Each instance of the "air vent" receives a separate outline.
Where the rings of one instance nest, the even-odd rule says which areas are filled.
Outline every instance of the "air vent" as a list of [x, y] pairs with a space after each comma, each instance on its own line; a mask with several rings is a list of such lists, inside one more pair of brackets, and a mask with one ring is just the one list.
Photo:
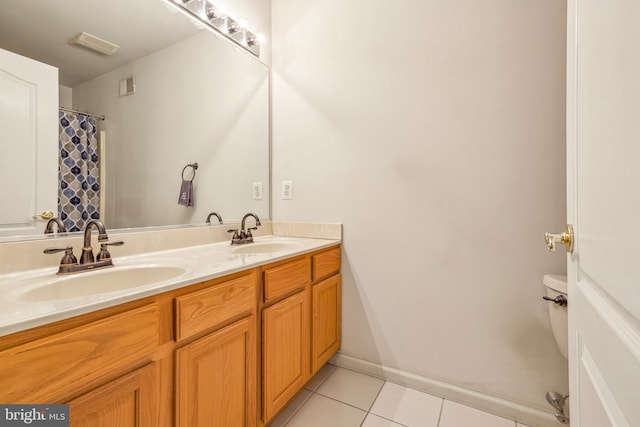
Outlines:
[[120, 96], [122, 97], [134, 94], [135, 92], [135, 81], [133, 76], [131, 76], [125, 79], [121, 80], [120, 81]]

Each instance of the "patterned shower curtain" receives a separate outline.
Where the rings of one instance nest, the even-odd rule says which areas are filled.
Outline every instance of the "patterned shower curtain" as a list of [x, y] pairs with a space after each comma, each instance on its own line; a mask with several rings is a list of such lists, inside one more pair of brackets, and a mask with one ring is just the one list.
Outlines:
[[60, 218], [68, 231], [78, 231], [83, 230], [87, 221], [100, 218], [99, 207], [99, 166], [96, 123], [95, 118], [82, 114], [59, 111], [59, 148], [60, 152], [59, 167], [58, 213]]

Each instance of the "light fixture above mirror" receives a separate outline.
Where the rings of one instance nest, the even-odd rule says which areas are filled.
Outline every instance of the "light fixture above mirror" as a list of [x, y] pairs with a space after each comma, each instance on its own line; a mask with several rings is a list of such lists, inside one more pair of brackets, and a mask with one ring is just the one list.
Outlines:
[[207, 0], [165, 0], [169, 3], [177, 7], [206, 28], [210, 29], [219, 34], [256, 57], [260, 58], [260, 50], [261, 36], [247, 29], [247, 24], [231, 17], [220, 7]]

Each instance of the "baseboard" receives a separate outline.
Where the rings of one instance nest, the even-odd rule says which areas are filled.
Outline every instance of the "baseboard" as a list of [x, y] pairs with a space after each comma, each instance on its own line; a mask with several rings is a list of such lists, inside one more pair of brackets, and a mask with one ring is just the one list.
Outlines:
[[514, 420], [531, 427], [557, 427], [565, 425], [556, 420], [554, 414], [474, 391], [450, 384], [406, 372], [343, 354], [338, 353], [328, 362], [334, 365], [370, 375], [434, 395], [491, 413], [505, 418]]

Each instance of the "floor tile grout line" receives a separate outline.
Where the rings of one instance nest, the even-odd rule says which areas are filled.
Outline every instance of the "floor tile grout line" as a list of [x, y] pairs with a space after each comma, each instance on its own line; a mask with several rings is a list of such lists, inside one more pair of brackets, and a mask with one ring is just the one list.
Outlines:
[[[305, 399], [304, 400], [300, 406], [294, 410], [290, 417], [283, 423], [282, 427], [286, 427], [289, 423], [301, 409], [305, 406], [309, 399], [313, 396], [314, 392], [310, 392], [309, 396]], [[308, 391], [310, 390], [302, 389]]]
[[313, 393], [316, 394], [320, 395], [318, 396], [324, 397], [331, 400], [338, 402], [359, 410], [363, 412], [368, 413], [366, 409], [363, 409], [347, 402], [342, 401], [336, 398], [329, 396], [323, 394], [318, 392]]
[[313, 390], [307, 389], [306, 390], [310, 391], [313, 393], [315, 393], [327, 380], [327, 379], [333, 375], [335, 371], [335, 366], [330, 373], [324, 377], [317, 386]]
[[364, 418], [359, 427], [363, 427], [362, 426], [366, 420], [369, 414], [371, 414], [371, 410], [382, 390], [382, 389], [387, 382], [388, 381], [384, 380], [376, 395], [369, 406], [369, 409], [367, 410]]
[[[335, 401], [341, 403], [365, 412], [365, 418], [369, 414], [372, 407], [380, 393], [384, 385], [387, 381], [381, 378], [378, 378], [368, 374], [364, 374], [360, 372], [348, 368], [344, 368], [334, 365], [330, 365], [335, 367], [330, 374], [326, 377], [316, 389], [313, 393], [327, 398]], [[369, 405], [369, 409], [363, 409], [347, 402], [338, 399], [330, 396], [328, 396], [319, 392], [322, 384], [330, 377], [335, 374], [338, 369], [342, 369], [350, 371], [361, 375], [380, 380], [383, 382], [376, 394], [375, 398], [373, 399], [371, 404]]]
[[286, 427], [289, 423], [294, 417], [307, 403], [325, 381], [334, 373], [336, 368], [334, 364], [330, 366], [334, 366], [334, 367], [331, 372], [322, 379], [315, 389], [316, 390], [312, 390], [304, 388], [301, 390], [305, 390], [311, 393], [309, 395], [302, 403], [284, 423], [282, 427]]
[[380, 394], [382, 390], [387, 383], [386, 379], [385, 381], [384, 379], [383, 382], [381, 386], [377, 392], [376, 395], [369, 406], [367, 413], [370, 413], [372, 408]]
[[441, 423], [444, 406], [445, 400], [445, 398], [441, 397], [441, 402], [440, 409], [437, 422], [436, 427], [440, 427], [440, 423]]
[[[390, 381], [347, 368], [343, 368], [335, 365], [330, 365], [335, 368], [320, 382], [314, 390], [304, 388], [302, 389], [310, 393], [309, 395], [284, 423], [282, 427], [286, 427], [304, 406], [308, 404], [310, 399], [316, 394], [320, 396], [356, 409], [365, 413], [365, 415], [359, 427], [362, 427], [368, 416], [370, 414], [399, 425], [403, 427], [408, 427], [408, 426], [397, 421], [371, 412], [372, 409], [382, 390], [387, 383], [390, 383]], [[380, 387], [370, 405], [368, 410], [364, 409], [330, 396], [318, 392], [321, 386], [335, 373], [338, 368], [347, 370], [377, 379], [383, 381], [382, 386]], [[436, 427], [440, 427], [444, 410], [444, 405], [447, 399], [443, 397], [424, 392], [423, 393], [441, 399], [441, 403], [437, 421]], [[514, 427], [518, 427], [518, 420], [508, 420], [514, 422]]]
[[[380, 415], [373, 413], [369, 412], [367, 415], [371, 414], [372, 415], [383, 419], [389, 421], [402, 427], [410, 427], [397, 421]], [[365, 418], [366, 420], [366, 417]], [[364, 424], [364, 421], [363, 422]]]
[[[410, 427], [397, 421], [378, 414], [372, 413], [371, 410], [376, 401], [379, 396], [382, 389], [387, 382], [388, 381], [384, 381], [383, 385], [378, 392], [372, 403], [369, 407], [369, 410], [365, 410], [361, 408], [335, 398], [313, 391], [306, 389], [310, 394], [304, 401], [293, 413], [281, 427], [286, 427], [303, 407], [309, 403], [314, 394], [345, 405], [361, 411], [366, 413], [359, 427], [362, 427], [368, 416], [370, 414], [388, 421], [403, 427]], [[441, 401], [440, 409], [437, 421], [436, 427], [440, 427], [445, 403], [447, 399], [440, 397]], [[513, 422], [515, 427], [518, 427], [516, 420], [509, 420]]]

